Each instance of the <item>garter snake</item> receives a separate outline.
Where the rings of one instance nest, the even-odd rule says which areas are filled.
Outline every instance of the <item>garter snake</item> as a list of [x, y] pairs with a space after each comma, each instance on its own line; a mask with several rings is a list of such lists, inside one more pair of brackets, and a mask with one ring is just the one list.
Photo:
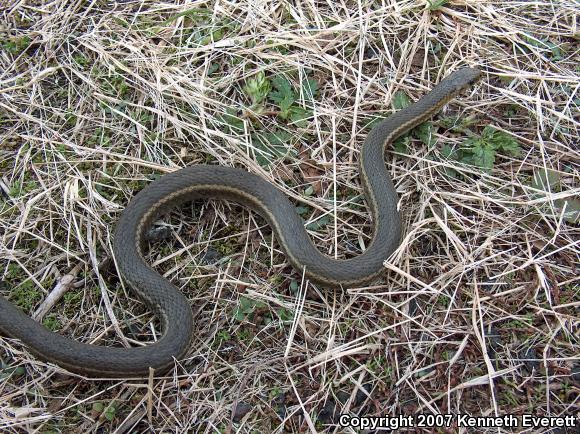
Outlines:
[[271, 226], [276, 238], [293, 267], [305, 273], [305, 277], [318, 284], [356, 286], [377, 278], [383, 269], [383, 261], [400, 245], [401, 223], [397, 207], [397, 195], [384, 162], [385, 147], [402, 134], [429, 118], [451, 99], [478, 79], [480, 72], [472, 68], [463, 68], [449, 75], [418, 101], [383, 120], [371, 129], [363, 145], [359, 158], [360, 178], [374, 226], [372, 240], [364, 252], [356, 257], [344, 260], [333, 259], [319, 252], [312, 243], [293, 205], [282, 192], [260, 177], [236, 168], [205, 165], [191, 166], [163, 176], [150, 184], [133, 198], [123, 212], [114, 234], [113, 252], [123, 279], [160, 318], [163, 334], [159, 340], [147, 346], [130, 348], [106, 347], [82, 343], [50, 331], [33, 320], [4, 298], [0, 296], [0, 331], [4, 334], [18, 339], [40, 358], [56, 363], [70, 371], [93, 377], [127, 377], [148, 375], [150, 367], [162, 372], [174, 365], [174, 360], [183, 357], [190, 344], [193, 328], [193, 316], [190, 304], [177, 288], [148, 265], [141, 255], [146, 243], [144, 235], [158, 217], [181, 203], [201, 198], [218, 198], [236, 201], [258, 212]]

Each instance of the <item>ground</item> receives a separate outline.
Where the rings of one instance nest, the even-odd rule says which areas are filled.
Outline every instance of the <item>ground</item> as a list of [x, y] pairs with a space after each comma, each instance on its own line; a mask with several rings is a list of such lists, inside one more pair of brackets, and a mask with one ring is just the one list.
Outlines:
[[[375, 284], [360, 288], [323, 288], [306, 281], [290, 267], [268, 225], [259, 216], [235, 204], [217, 201], [197, 202], [177, 210], [156, 225], [147, 260], [185, 293], [196, 310], [195, 339], [188, 354], [167, 374], [144, 379], [98, 380], [81, 378], [34, 357], [18, 340], [0, 337], [0, 430], [7, 433], [286, 432], [345, 432], [338, 415], [385, 416], [431, 414], [574, 416], [579, 411], [578, 290], [580, 187], [578, 141], [580, 93], [577, 3], [572, 0], [523, 2], [461, 0], [325, 2], [127, 1], [12, 1], [0, 13], [0, 293], [32, 316], [41, 307], [47, 312], [36, 315], [48, 328], [81, 341], [104, 345], [139, 345], [160, 335], [159, 322], [118, 278], [111, 252], [114, 225], [129, 200], [151, 180], [182, 167], [201, 163], [241, 167], [268, 180], [290, 196], [319, 250], [342, 259], [359, 254], [370, 241], [372, 225], [360, 184], [357, 161], [362, 143], [375, 122], [417, 100], [450, 72], [466, 65], [481, 69], [483, 78], [434, 117], [388, 147], [384, 158], [398, 193], [405, 234], [399, 248], [385, 263], [385, 275]], [[437, 428], [420, 428], [425, 432], [458, 432], [457, 417]], [[518, 428], [479, 428], [479, 432], [520, 432]], [[51, 308], [46, 295], [57, 290], [63, 297]]]

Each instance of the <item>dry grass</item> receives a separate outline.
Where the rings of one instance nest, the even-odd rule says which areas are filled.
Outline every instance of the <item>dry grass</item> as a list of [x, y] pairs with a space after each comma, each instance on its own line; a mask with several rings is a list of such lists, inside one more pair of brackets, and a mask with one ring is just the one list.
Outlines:
[[[369, 239], [368, 214], [361, 200], [356, 161], [371, 120], [388, 115], [401, 91], [414, 101], [450, 71], [466, 64], [484, 69], [484, 78], [472, 92], [452, 102], [432, 123], [430, 146], [413, 136], [386, 156], [399, 195], [406, 236], [398, 252], [385, 264], [388, 272], [379, 286], [344, 290], [315, 288], [288, 266], [267, 225], [255, 215], [228, 203], [197, 203], [164, 220], [172, 236], [151, 247], [149, 259], [199, 307], [195, 344], [170, 375], [143, 380], [109, 381], [83, 380], [33, 358], [16, 340], [0, 338], [0, 431], [9, 433], [174, 432], [343, 432], [332, 412], [365, 415], [436, 413], [570, 415], [579, 410], [578, 319], [578, 221], [562, 205], [577, 206], [580, 191], [578, 158], [579, 98], [578, 4], [574, 1], [452, 1], [431, 12], [423, 1], [379, 2], [210, 2], [72, 2], [57, 0], [51, 2], [15, 1], [2, 11], [0, 26], [0, 169], [1, 173], [0, 246], [4, 294], [33, 314], [52, 289], [65, 286], [67, 293], [44, 318], [45, 324], [87, 343], [127, 345], [154, 339], [159, 327], [144, 307], [122, 288], [110, 259], [112, 227], [129, 199], [153, 177], [180, 167], [205, 162], [244, 167], [274, 183], [299, 203], [320, 250], [339, 257], [356, 254]], [[298, 89], [309, 77], [319, 84], [314, 98], [301, 91], [294, 106], [310, 117], [298, 124], [284, 119], [272, 100], [253, 106], [244, 87], [262, 71], [269, 80], [283, 76]], [[519, 156], [498, 152], [491, 171], [447, 157], [444, 145], [457, 149], [467, 137], [481, 134], [487, 124], [512, 135], [521, 146]], [[286, 157], [264, 155], [276, 135]]]

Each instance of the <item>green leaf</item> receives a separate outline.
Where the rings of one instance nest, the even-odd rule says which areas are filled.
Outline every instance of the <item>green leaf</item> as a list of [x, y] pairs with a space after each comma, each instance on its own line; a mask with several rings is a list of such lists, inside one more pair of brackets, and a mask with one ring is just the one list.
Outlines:
[[302, 90], [303, 96], [306, 101], [310, 101], [314, 99], [318, 92], [319, 85], [317, 81], [316, 80], [311, 78], [308, 78], [302, 82]]
[[560, 213], [564, 209], [564, 218], [567, 222], [571, 223], [576, 224], [580, 222], [580, 200], [575, 198], [568, 198], [566, 199], [560, 199], [555, 202], [557, 208]]
[[233, 130], [243, 131], [244, 127], [244, 121], [237, 116], [237, 111], [233, 108], [226, 108], [226, 112], [221, 116], [221, 120], [226, 124]]
[[22, 366], [11, 367], [7, 365], [2, 362], [0, 368], [0, 380], [2, 380], [6, 378], [11, 377], [14, 379], [18, 378], [22, 376], [26, 373], [26, 369]]
[[296, 96], [289, 81], [282, 76], [277, 76], [271, 81], [275, 90], [271, 91], [268, 96], [279, 108], [280, 110], [279, 116], [283, 119], [287, 119], [290, 114], [290, 108], [296, 100]]
[[305, 206], [298, 206], [294, 209], [296, 209], [297, 214], [302, 215], [303, 215], [309, 211], [309, 207]]
[[409, 137], [406, 135], [396, 139], [393, 144], [393, 147], [395, 151], [400, 153], [403, 154], [408, 154], [408, 149]]
[[295, 95], [291, 84], [285, 77], [281, 76], [277, 76], [272, 80], [272, 84], [275, 90], [274, 90], [269, 94], [269, 98], [274, 102], [279, 103], [284, 100], [288, 99], [292, 99], [292, 103], [294, 101]]
[[502, 151], [507, 154], [514, 156], [518, 156], [521, 150], [519, 144], [515, 138], [509, 134], [502, 131], [498, 130], [493, 127], [488, 125], [484, 129], [482, 133], [482, 139], [497, 150]]
[[244, 296], [241, 296], [239, 304], [236, 312], [233, 317], [238, 321], [244, 321], [248, 316], [254, 312], [256, 308], [261, 308], [265, 307], [265, 304], [259, 301], [256, 301]]
[[52, 331], [57, 331], [60, 327], [60, 323], [56, 314], [49, 314], [44, 318], [42, 322], [45, 327]]
[[545, 191], [554, 191], [555, 189], [559, 190], [560, 184], [560, 174], [556, 171], [547, 168], [545, 169], [538, 169], [534, 170], [533, 177], [531, 185], [534, 188]]
[[374, 116], [368, 123], [363, 126], [364, 130], [369, 131], [374, 127], [384, 120], [384, 118], [380, 116]]
[[495, 151], [492, 146], [478, 141], [477, 145], [472, 148], [471, 153], [472, 151], [473, 164], [489, 172], [493, 167], [495, 160]]
[[290, 283], [289, 288], [292, 293], [295, 294], [297, 293], [300, 287], [299, 283], [295, 280], [293, 278]]
[[329, 215], [325, 215], [313, 222], [307, 225], [306, 224], [306, 229], [309, 230], [316, 231], [325, 227], [329, 224], [331, 220]]
[[448, 0], [427, 0], [429, 5], [427, 10], [434, 11], [439, 9], [443, 6], [447, 3], [448, 3]]
[[220, 66], [219, 63], [218, 63], [215, 62], [210, 64], [207, 71], [207, 75], [211, 75], [219, 70]]
[[284, 308], [280, 308], [277, 313], [281, 321], [286, 322], [286, 321], [290, 321], [293, 319], [293, 315], [294, 316], [292, 311]]
[[395, 93], [393, 97], [392, 104], [394, 109], [399, 110], [405, 108], [410, 105], [411, 102], [410, 99], [404, 91], [399, 90]]
[[211, 15], [211, 11], [209, 9], [197, 8], [193, 8], [186, 10], [177, 14], [173, 15], [160, 24], [163, 26], [168, 24], [176, 20], [181, 17], [187, 17], [191, 18], [195, 20], [201, 18], [206, 17]]
[[312, 112], [301, 107], [294, 106], [290, 108], [290, 120], [299, 127], [304, 128], [308, 125], [308, 119], [312, 114]]
[[447, 144], [446, 144], [442, 146], [441, 154], [445, 157], [451, 159], [456, 159], [457, 155], [457, 151], [451, 146]]
[[534, 47], [542, 49], [550, 52], [550, 56], [552, 60], [561, 60], [564, 56], [562, 51], [559, 46], [550, 41], [551, 40], [537, 38], [529, 35], [524, 34], [523, 39], [530, 45]]
[[22, 36], [24, 37], [10, 39], [3, 42], [1, 44], [6, 50], [12, 54], [17, 55], [26, 49], [27, 49], [31, 42], [31, 39], [27, 36]]
[[442, 154], [447, 157], [461, 162], [479, 167], [489, 172], [493, 167], [497, 153], [501, 153], [516, 156], [520, 154], [521, 150], [520, 145], [514, 137], [489, 125], [483, 129], [481, 136], [474, 135], [464, 141], [460, 149], [455, 150], [447, 146], [443, 146]]
[[449, 167], [445, 167], [444, 166], [443, 171], [448, 177], [455, 179], [459, 178], [459, 173], [453, 168]]
[[266, 77], [264, 71], [259, 71], [253, 79], [249, 79], [243, 89], [247, 96], [250, 97], [253, 107], [261, 104], [268, 95], [271, 89], [271, 85], [270, 81]]
[[[290, 142], [293, 137], [291, 133], [285, 130], [276, 129], [271, 132], [264, 134], [270, 144], [274, 146], [284, 145]], [[285, 156], [287, 152], [285, 147], [284, 152], [278, 155]]]
[[256, 160], [262, 167], [268, 167], [272, 162], [285, 157], [292, 153], [297, 152], [290, 144], [293, 137], [292, 134], [285, 130], [276, 129], [266, 133], [258, 133], [252, 134], [252, 145], [261, 152], [256, 152]]
[[564, 58], [564, 54], [560, 47], [548, 40], [548, 41], [544, 42], [549, 50], [550, 48], [552, 60], [556, 61], [561, 60]]
[[435, 140], [434, 136], [433, 125], [431, 122], [424, 122], [417, 126], [413, 131], [414, 135], [422, 141], [426, 145], [430, 148], [435, 145]]
[[472, 153], [465, 152], [461, 152], [458, 161], [462, 162], [462, 163], [474, 166], [476, 166], [476, 164], [474, 161], [474, 157]]
[[468, 128], [476, 123], [477, 119], [471, 116], [464, 117], [452, 116], [444, 116], [439, 119], [439, 124], [446, 129], [450, 129], [454, 132], [462, 133], [468, 129]]
[[108, 406], [104, 413], [105, 418], [109, 421], [112, 421], [115, 417], [117, 409], [115, 408], [117, 407], [112, 404]]
[[254, 301], [246, 297], [241, 297], [240, 302], [240, 306], [239, 310], [245, 314], [254, 312], [253, 311], [254, 305]]

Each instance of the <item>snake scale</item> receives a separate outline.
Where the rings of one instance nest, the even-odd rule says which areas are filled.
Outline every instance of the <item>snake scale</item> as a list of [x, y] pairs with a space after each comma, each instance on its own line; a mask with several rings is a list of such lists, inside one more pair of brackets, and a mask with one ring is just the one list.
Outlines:
[[453, 72], [418, 101], [386, 118], [373, 127], [365, 141], [359, 157], [360, 177], [366, 201], [372, 215], [373, 233], [372, 240], [364, 252], [358, 256], [345, 260], [333, 259], [319, 252], [312, 243], [294, 206], [283, 193], [268, 182], [259, 177], [237, 168], [203, 165], [188, 167], [166, 175], [151, 183], [134, 197], [123, 212], [115, 230], [113, 249], [119, 272], [130, 287], [161, 320], [163, 334], [159, 340], [147, 346], [127, 348], [107, 347], [82, 343], [49, 330], [33, 320], [5, 298], [0, 296], [0, 333], [18, 339], [38, 357], [85, 376], [106, 378], [111, 377], [140, 377], [148, 375], [150, 367], [161, 373], [173, 366], [174, 360], [182, 358], [190, 345], [193, 329], [193, 314], [188, 300], [177, 288], [148, 265], [141, 255], [146, 243], [145, 234], [159, 216], [184, 202], [202, 198], [216, 198], [236, 201], [258, 212], [271, 226], [276, 238], [292, 266], [313, 282], [327, 286], [335, 285], [356, 286], [377, 278], [383, 269], [383, 261], [399, 246], [401, 235], [401, 222], [397, 207], [397, 195], [384, 162], [384, 149], [398, 137], [438, 112], [446, 103], [478, 80], [480, 72], [476, 69], [466, 67]]

